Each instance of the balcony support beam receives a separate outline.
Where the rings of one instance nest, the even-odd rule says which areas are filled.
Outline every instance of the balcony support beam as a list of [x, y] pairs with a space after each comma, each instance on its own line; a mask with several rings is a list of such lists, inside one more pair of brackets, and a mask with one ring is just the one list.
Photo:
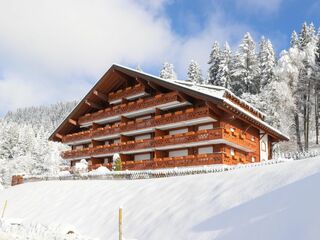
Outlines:
[[102, 104], [95, 103], [91, 101], [90, 102], [87, 98], [85, 101], [85, 102], [88, 106], [92, 107], [92, 108], [100, 110], [105, 108], [105, 106], [101, 105]]
[[78, 122], [75, 120], [70, 118], [69, 120], [68, 118], [68, 122], [73, 125], [75, 126], [79, 126]]
[[108, 98], [107, 95], [102, 93], [97, 90], [95, 90], [94, 89], [93, 94], [102, 100], [106, 102], [108, 102]]
[[55, 134], [55, 135], [57, 138], [62, 139], [63, 137], [64, 136], [58, 133]]

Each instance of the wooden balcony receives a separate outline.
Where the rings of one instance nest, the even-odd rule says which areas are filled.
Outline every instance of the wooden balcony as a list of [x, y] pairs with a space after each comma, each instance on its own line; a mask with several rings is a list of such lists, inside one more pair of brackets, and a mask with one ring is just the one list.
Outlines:
[[221, 128], [216, 128], [218, 129], [206, 130], [202, 130], [195, 132], [189, 132], [182, 134], [171, 135], [167, 135], [162, 137], [156, 137], [155, 139], [155, 143], [156, 147], [170, 146], [173, 145], [186, 145], [200, 142], [214, 140], [218, 139], [222, 139], [223, 135], [222, 134], [223, 132]]
[[70, 150], [63, 153], [63, 158], [68, 159], [77, 159], [83, 157], [97, 157], [110, 156], [116, 153], [131, 154], [137, 152], [143, 152], [142, 150], [148, 151], [172, 149], [176, 148], [200, 146], [201, 145], [225, 144], [247, 152], [253, 152], [257, 150], [257, 143], [255, 144], [246, 139], [242, 139], [236, 134], [227, 132], [222, 128], [215, 128], [217, 129], [206, 130], [202, 130], [195, 132], [188, 132], [183, 134], [169, 135], [161, 137], [156, 137], [153, 139], [147, 139], [107, 145], [103, 145], [92, 148], [88, 148], [80, 150]]
[[148, 111], [146, 110], [151, 109], [158, 107], [169, 107], [171, 102], [174, 106], [174, 104], [181, 103], [179, 96], [176, 92], [170, 92], [172, 93], [162, 94], [156, 95], [155, 97], [146, 99], [140, 99], [136, 101], [125, 104], [118, 105], [111, 108], [107, 108], [94, 113], [84, 115], [84, 116], [80, 117], [78, 121], [80, 125], [89, 125], [93, 122], [101, 123], [105, 121], [109, 118], [119, 117], [119, 119], [121, 115], [130, 116], [135, 114], [140, 111], [143, 112]]
[[113, 92], [109, 93], [108, 98], [108, 99], [111, 104], [121, 102], [122, 99], [133, 99], [139, 97], [141, 97], [147, 95], [147, 94], [146, 90], [144, 86], [140, 84], [138, 84], [132, 87], [129, 87], [125, 89], [121, 89], [116, 92]]
[[96, 139], [105, 139], [109, 136], [113, 136], [122, 133], [129, 133], [133, 131], [142, 130], [158, 127], [160, 128], [164, 126], [169, 125], [183, 123], [194, 120], [207, 118], [211, 118], [210, 110], [206, 107], [196, 109], [190, 108], [184, 111], [178, 111], [171, 113], [162, 115], [158, 115], [153, 118], [147, 119], [143, 119], [132, 121], [118, 125], [108, 126], [100, 128], [90, 131], [85, 131], [80, 133], [70, 134], [63, 137], [63, 143], [80, 142], [86, 140], [89, 142], [91, 138]]
[[65, 151], [61, 153], [61, 157], [65, 159], [79, 159], [83, 158], [90, 157], [91, 152], [91, 148], [86, 148], [84, 149], [80, 149]]
[[[188, 156], [180, 157], [157, 158], [152, 160], [134, 161], [128, 161], [122, 162], [122, 170], [137, 170], [152, 169], [171, 168], [180, 167], [197, 166], [217, 164], [222, 164], [225, 157], [225, 153], [215, 153], [211, 154], [191, 155]], [[103, 165], [111, 170], [113, 164], [107, 163]], [[95, 169], [94, 165], [92, 169]]]
[[83, 131], [78, 133], [70, 134], [63, 136], [62, 141], [62, 143], [79, 142], [90, 142], [91, 138], [91, 134], [92, 134], [91, 130], [87, 130], [89, 131]]

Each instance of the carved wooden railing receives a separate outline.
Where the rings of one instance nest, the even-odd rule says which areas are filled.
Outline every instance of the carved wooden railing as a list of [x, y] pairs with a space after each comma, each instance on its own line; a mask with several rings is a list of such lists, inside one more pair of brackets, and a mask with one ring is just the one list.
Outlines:
[[[122, 170], [141, 170], [148, 169], [171, 168], [178, 167], [197, 166], [204, 165], [219, 164], [223, 163], [225, 157], [225, 153], [214, 153], [212, 154], [208, 154], [192, 155], [180, 157], [176, 157], [158, 158], [152, 160], [130, 161], [126, 161], [122, 162]], [[108, 163], [102, 165], [110, 169], [112, 168], [112, 164]], [[94, 170], [97, 167], [93, 167]]]
[[70, 134], [63, 136], [62, 141], [64, 143], [68, 143], [72, 142], [85, 140], [89, 140], [91, 139], [91, 135], [92, 131], [90, 130], [86, 130], [88, 131], [83, 131], [78, 133]]
[[108, 98], [108, 99], [110, 102], [124, 98], [128, 98], [128, 97], [140, 94], [145, 93], [145, 88], [143, 85], [139, 84], [136, 85], [132, 87], [129, 87], [125, 89], [121, 89], [116, 92], [113, 92], [109, 93]]
[[123, 104], [119, 105], [96, 112], [95, 113], [87, 114], [79, 118], [79, 124], [85, 124], [107, 118], [120, 115], [131, 112], [137, 111], [143, 109], [152, 107], [156, 107], [156, 106], [180, 100], [178, 95], [175, 91], [170, 93], [164, 94], [159, 94], [151, 98], [145, 99], [140, 99], [136, 101]]
[[167, 135], [162, 137], [156, 137], [155, 140], [155, 145], [158, 147], [170, 145], [174, 145], [204, 141], [213, 140], [222, 138], [222, 131], [221, 127], [216, 129], [208, 130], [202, 130], [195, 132], [189, 132], [182, 134], [171, 135]]
[[223, 139], [253, 151], [257, 151], [256, 145], [258, 145], [251, 142], [252, 146], [249, 146], [250, 140], [242, 139], [238, 137], [235, 133], [230, 133], [226, 131], [222, 128], [215, 128], [217, 129], [206, 130], [202, 130], [195, 132], [189, 132], [182, 134], [171, 135], [167, 135], [162, 137], [156, 137], [153, 139], [146, 139], [115, 144], [98, 146], [93, 148], [88, 148], [80, 150], [73, 150], [67, 151], [62, 155], [64, 159], [77, 158], [83, 156], [95, 156], [111, 154], [123, 152], [130, 152], [135, 150], [144, 149], [157, 148], [172, 145], [186, 144], [187, 143], [204, 142], [211, 141], [209, 140]]
[[86, 157], [90, 157], [91, 153], [91, 148], [85, 148], [83, 149], [79, 149], [66, 151], [62, 152], [61, 157], [65, 159], [70, 159]]
[[122, 132], [125, 132], [160, 126], [168, 124], [181, 122], [210, 116], [210, 111], [208, 107], [203, 107], [197, 109], [191, 108], [184, 111], [179, 111], [172, 113], [162, 115], [158, 115], [153, 118], [147, 119], [139, 119], [134, 121], [130, 121], [126, 123], [122, 123], [119, 125], [108, 126], [100, 128], [90, 131], [86, 131], [82, 133], [71, 134], [67, 135], [63, 138], [63, 143], [66, 143], [75, 141], [79, 141], [87, 139], [103, 137], [110, 135], [118, 134]]

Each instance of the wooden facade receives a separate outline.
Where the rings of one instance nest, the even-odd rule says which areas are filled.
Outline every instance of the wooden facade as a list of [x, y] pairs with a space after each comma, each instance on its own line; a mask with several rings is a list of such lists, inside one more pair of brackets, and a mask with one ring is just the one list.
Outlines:
[[272, 158], [272, 143], [284, 140], [288, 140], [288, 138], [264, 122], [264, 115], [260, 112], [225, 89], [211, 86], [194, 86], [189, 83], [180, 81], [168, 81], [114, 64], [49, 138], [50, 140], [62, 142], [69, 145], [71, 149], [62, 153], [62, 157], [70, 161], [71, 166], [81, 159], [87, 159], [93, 169], [103, 165], [111, 169], [112, 163], [112, 156], [116, 153], [120, 154], [123, 169], [133, 170], [180, 167], [215, 164], [233, 164], [266, 161]]

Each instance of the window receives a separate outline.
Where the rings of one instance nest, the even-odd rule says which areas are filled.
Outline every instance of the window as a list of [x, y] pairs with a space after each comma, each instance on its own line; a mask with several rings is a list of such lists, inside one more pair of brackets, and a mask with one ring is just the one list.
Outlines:
[[182, 128], [184, 129], [180, 129], [169, 131], [169, 135], [171, 135], [180, 134], [188, 132], [188, 129], [186, 128]]
[[150, 139], [151, 138], [151, 134], [146, 134], [144, 135], [136, 136], [135, 139], [136, 140]]
[[213, 147], [211, 146], [207, 147], [204, 147], [198, 148], [198, 154], [208, 154], [213, 153]]
[[230, 149], [230, 154], [231, 156], [235, 156], [235, 152], [233, 148]]
[[255, 157], [252, 157], [251, 160], [253, 162], [257, 161], [256, 160]]
[[114, 139], [114, 144], [121, 142], [120, 141], [120, 139]]
[[147, 154], [138, 154], [134, 155], [134, 159], [135, 161], [144, 160], [150, 160], [151, 158], [151, 157], [150, 153], [145, 153]]
[[198, 127], [198, 130], [204, 130], [213, 129], [213, 124], [208, 124], [206, 125], [202, 125]]
[[266, 152], [266, 144], [263, 140], [261, 143], [261, 150], [265, 152]]
[[186, 149], [183, 149], [181, 150], [170, 151], [169, 153], [169, 157], [173, 157], [186, 156], [188, 155], [188, 150]]

